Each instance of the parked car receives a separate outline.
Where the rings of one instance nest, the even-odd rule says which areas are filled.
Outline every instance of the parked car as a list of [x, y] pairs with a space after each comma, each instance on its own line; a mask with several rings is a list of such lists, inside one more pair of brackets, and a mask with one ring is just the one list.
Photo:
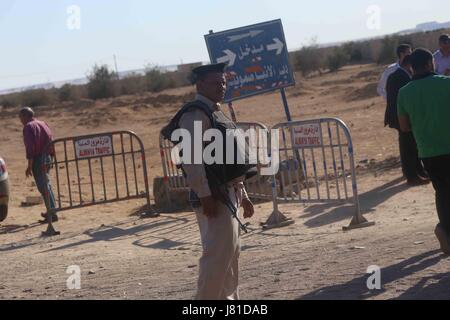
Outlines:
[[5, 161], [0, 157], [0, 222], [4, 221], [6, 219], [8, 211], [9, 193], [9, 186], [8, 173]]

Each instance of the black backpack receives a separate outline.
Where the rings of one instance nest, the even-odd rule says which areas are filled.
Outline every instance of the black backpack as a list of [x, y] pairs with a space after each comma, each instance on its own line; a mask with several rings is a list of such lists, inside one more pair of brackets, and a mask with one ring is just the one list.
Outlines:
[[[243, 151], [238, 146], [236, 137], [234, 143], [234, 164], [204, 164], [209, 184], [212, 189], [216, 185], [224, 185], [239, 177], [245, 176], [248, 178], [256, 173], [256, 165], [249, 163], [249, 156], [248, 152], [249, 148], [247, 143], [245, 143], [245, 154], [239, 155], [245, 160], [243, 164], [237, 164], [238, 155], [238, 151]], [[175, 144], [179, 141], [172, 141], [171, 137], [173, 132], [179, 128], [179, 122], [183, 114], [195, 108], [204, 112], [210, 120], [212, 128], [217, 129], [221, 132], [225, 140], [226, 136], [226, 131], [230, 129], [237, 129], [235, 123], [225, 116], [223, 112], [219, 111], [213, 112], [205, 103], [198, 101], [189, 102], [181, 108], [167, 126], [164, 127], [161, 132], [164, 138]], [[223, 153], [224, 161], [226, 158], [227, 149], [226, 146], [226, 142], [224, 139], [223, 144], [224, 148]]]

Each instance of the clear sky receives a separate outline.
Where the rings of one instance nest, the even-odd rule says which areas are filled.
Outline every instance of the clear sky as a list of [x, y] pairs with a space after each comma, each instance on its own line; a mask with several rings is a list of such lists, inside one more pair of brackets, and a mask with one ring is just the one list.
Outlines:
[[[283, 23], [289, 49], [299, 48], [313, 37], [317, 37], [319, 43], [324, 43], [355, 39], [386, 34], [415, 27], [419, 23], [433, 21], [443, 22], [450, 21], [450, 0], [413, 0], [405, 1], [383, 0], [308, 1], [296, 0], [229, 0], [225, 1], [211, 0], [133, 0], [0, 0], [0, 90], [19, 86], [84, 77], [95, 63], [104, 63], [113, 67], [113, 54], [117, 56], [119, 70], [138, 69], [147, 64], [168, 65], [209, 60], [203, 36], [210, 30], [219, 31], [260, 22], [281, 18]], [[368, 12], [368, 7], [377, 5], [380, 11], [378, 27], [368, 27], [368, 23], [373, 26], [374, 11]], [[72, 4], [80, 8], [79, 20], [76, 13], [67, 11]]]

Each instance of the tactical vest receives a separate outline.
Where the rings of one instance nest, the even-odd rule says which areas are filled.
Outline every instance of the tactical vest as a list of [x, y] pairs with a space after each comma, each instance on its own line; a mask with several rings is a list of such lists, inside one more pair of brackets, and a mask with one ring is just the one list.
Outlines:
[[[163, 128], [161, 132], [164, 138], [175, 143], [171, 138], [172, 133], [177, 129], [179, 129], [179, 122], [183, 114], [194, 109], [198, 109], [204, 112], [209, 118], [211, 123], [211, 127], [220, 131], [223, 139], [223, 164], [204, 164], [207, 177], [210, 188], [213, 189], [219, 186], [223, 186], [239, 177], [246, 176], [250, 171], [252, 175], [256, 166], [249, 163], [248, 145], [246, 141], [244, 150], [238, 147], [237, 137], [233, 137], [234, 158], [232, 163], [227, 163], [227, 145], [226, 141], [227, 135], [227, 130], [237, 129], [236, 124], [231, 120], [221, 111], [212, 111], [206, 104], [198, 100], [196, 101], [190, 102], [183, 106], [166, 127]], [[244, 159], [244, 164], [238, 164], [236, 159]]]

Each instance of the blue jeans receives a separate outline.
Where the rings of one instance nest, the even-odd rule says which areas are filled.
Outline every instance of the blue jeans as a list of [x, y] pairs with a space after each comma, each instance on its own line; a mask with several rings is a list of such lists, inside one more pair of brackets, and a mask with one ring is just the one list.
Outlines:
[[[52, 189], [50, 181], [50, 177], [48, 173], [50, 169], [51, 160], [50, 156], [39, 156], [33, 159], [33, 164], [32, 168], [33, 174], [36, 184], [36, 185], [44, 200], [47, 210], [55, 208], [55, 198]], [[46, 195], [48, 192], [48, 196]]]

